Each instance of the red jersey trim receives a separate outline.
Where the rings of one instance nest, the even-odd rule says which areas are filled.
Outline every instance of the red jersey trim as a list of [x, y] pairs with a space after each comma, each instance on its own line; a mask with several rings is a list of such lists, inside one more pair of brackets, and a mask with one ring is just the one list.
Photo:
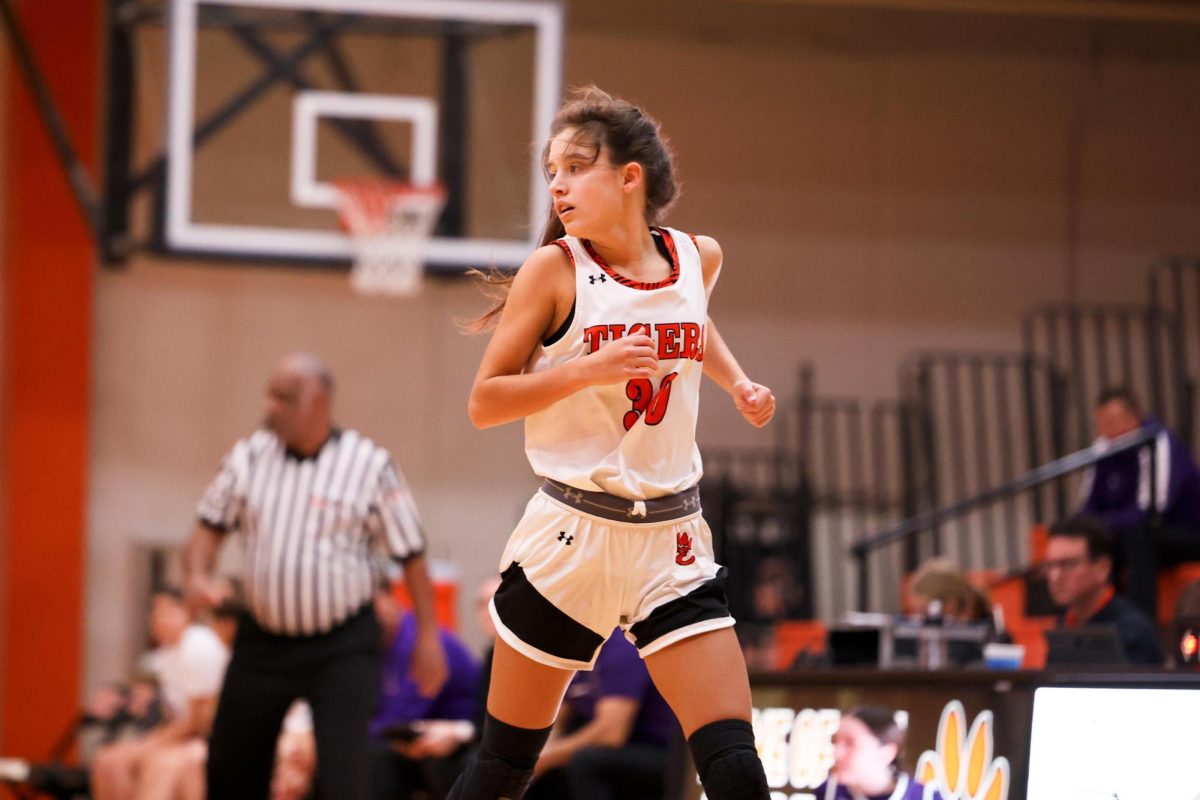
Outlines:
[[556, 245], [562, 249], [567, 255], [571, 262], [572, 267], [575, 268], [576, 266], [574, 255], [570, 246], [564, 239], [557, 239], [552, 242], [553, 245]]
[[680, 272], [680, 264], [679, 257], [673, 237], [670, 232], [658, 227], [652, 228], [659, 233], [671, 257], [671, 273], [666, 279], [656, 282], [645, 282], [635, 281], [618, 273], [609, 266], [595, 250], [589, 240], [581, 240], [587, 253], [601, 268], [608, 276], [618, 283], [627, 287], [640, 290], [652, 290], [671, 286], [677, 282]]

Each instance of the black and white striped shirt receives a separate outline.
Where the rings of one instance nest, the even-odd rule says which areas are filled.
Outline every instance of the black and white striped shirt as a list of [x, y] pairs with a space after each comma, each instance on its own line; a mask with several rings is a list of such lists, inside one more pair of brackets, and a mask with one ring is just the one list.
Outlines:
[[243, 582], [247, 607], [262, 627], [280, 634], [307, 635], [329, 631], [361, 608], [372, 597], [374, 586], [373, 558], [381, 549], [395, 559], [404, 559], [423, 552], [424, 542], [415, 505], [402, 474], [392, 463], [387, 451], [353, 429], [336, 431], [315, 456], [303, 457], [288, 451], [282, 441], [270, 431], [261, 430], [235, 444], [198, 505], [199, 521], [218, 531], [240, 530], [244, 535]]

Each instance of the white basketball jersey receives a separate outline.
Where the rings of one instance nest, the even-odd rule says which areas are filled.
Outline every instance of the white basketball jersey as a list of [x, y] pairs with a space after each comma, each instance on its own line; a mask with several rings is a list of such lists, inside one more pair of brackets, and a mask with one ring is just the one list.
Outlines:
[[525, 419], [526, 454], [536, 474], [580, 489], [605, 492], [631, 499], [648, 499], [676, 493], [697, 484], [701, 476], [701, 461], [695, 437], [706, 335], [707, 299], [698, 249], [690, 235], [666, 228], [656, 228], [673, 260], [670, 278], [654, 284], [637, 283], [611, 270], [585, 240], [567, 236], [557, 242], [572, 258], [576, 281], [575, 315], [564, 335], [535, 352], [526, 371], [541, 371], [588, 354], [616, 339], [644, 332], [657, 342], [659, 360], [656, 374], [652, 377], [584, 388]]

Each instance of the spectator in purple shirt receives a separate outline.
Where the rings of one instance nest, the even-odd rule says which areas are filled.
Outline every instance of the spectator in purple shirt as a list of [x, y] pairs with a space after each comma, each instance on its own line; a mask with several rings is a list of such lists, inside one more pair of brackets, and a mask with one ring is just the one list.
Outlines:
[[[1126, 596], [1153, 620], [1156, 616], [1157, 576], [1160, 567], [1200, 559], [1200, 470], [1184, 443], [1154, 419], [1142, 417], [1136, 398], [1128, 389], [1118, 388], [1102, 392], [1093, 415], [1100, 445], [1139, 429], [1156, 433], [1155, 446], [1122, 452], [1103, 459], [1086, 473], [1081, 490], [1083, 501], [1078, 513], [1100, 518], [1114, 535], [1117, 545], [1113, 568], [1119, 580], [1123, 570]], [[1151, 486], [1152, 461], [1154, 475], [1153, 490]]]
[[675, 716], [656, 689], [635, 646], [629, 642], [618, 627], [602, 647], [592, 670], [578, 672], [568, 687], [562, 711], [535, 767], [536, 780], [525, 795], [525, 800], [647, 800], [657, 800], [663, 796], [666, 777], [668, 746], [673, 737], [683, 736]]
[[933, 788], [919, 783], [903, 770], [901, 759], [907, 731], [897, 721], [895, 712], [887, 708], [872, 706], [858, 706], [843, 714], [838, 728], [833, 737], [834, 761], [828, 780], [813, 792], [817, 800], [940, 800], [940, 794]]
[[461, 769], [467, 746], [474, 738], [474, 726], [471, 721], [475, 717], [480, 668], [478, 661], [466, 646], [449, 631], [438, 630], [450, 676], [436, 696], [424, 698], [409, 675], [409, 665], [416, 642], [417, 626], [412, 613], [406, 613], [401, 619], [395, 635], [383, 658], [379, 707], [371, 726], [373, 745], [371, 761], [371, 796], [377, 800], [408, 800], [420, 792], [437, 800], [444, 798]]

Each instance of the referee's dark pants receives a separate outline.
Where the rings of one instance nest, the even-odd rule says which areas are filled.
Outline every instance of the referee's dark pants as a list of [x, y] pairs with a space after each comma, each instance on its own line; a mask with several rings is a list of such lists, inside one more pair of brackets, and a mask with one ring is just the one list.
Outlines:
[[369, 757], [368, 726], [378, 700], [381, 631], [370, 603], [331, 632], [307, 637], [280, 636], [263, 630], [249, 615], [241, 619], [221, 692], [210, 741], [207, 768], [207, 797], [211, 800], [268, 800], [277, 741], [285, 714], [294, 699], [306, 699], [312, 708], [317, 755], [316, 796], [322, 800], [361, 800], [366, 797]]

